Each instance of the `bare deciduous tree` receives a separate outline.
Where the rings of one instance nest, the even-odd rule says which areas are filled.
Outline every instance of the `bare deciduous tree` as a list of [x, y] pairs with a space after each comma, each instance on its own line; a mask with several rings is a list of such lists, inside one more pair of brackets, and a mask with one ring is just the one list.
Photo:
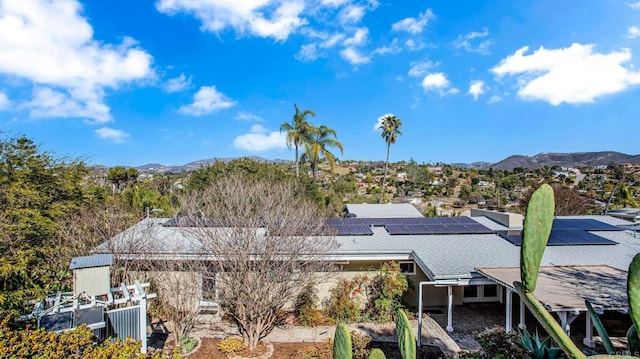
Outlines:
[[[570, 188], [557, 184], [553, 184], [552, 187], [554, 191], [555, 205], [555, 215], [561, 216], [582, 215], [590, 214], [598, 209], [594, 200], [586, 197], [581, 196], [579, 192], [575, 189]], [[533, 188], [523, 195], [520, 201], [520, 205], [521, 209], [525, 209], [533, 192]]]
[[264, 338], [275, 326], [283, 309], [293, 302], [298, 291], [318, 279], [319, 274], [328, 272], [331, 267], [327, 254], [335, 247], [334, 238], [325, 234], [323, 216], [314, 205], [303, 199], [294, 183], [276, 183], [239, 177], [227, 177], [213, 183], [202, 191], [194, 192], [183, 197], [180, 219], [187, 221], [186, 230], [203, 245], [204, 254], [211, 259], [209, 276], [217, 278], [218, 300], [223, 310], [236, 322], [245, 342], [250, 349], [255, 349], [260, 339]]

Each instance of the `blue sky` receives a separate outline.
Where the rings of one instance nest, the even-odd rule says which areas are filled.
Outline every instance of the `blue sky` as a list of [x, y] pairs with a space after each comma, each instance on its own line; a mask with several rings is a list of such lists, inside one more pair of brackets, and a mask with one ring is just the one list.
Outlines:
[[318, 113], [311, 123], [334, 127], [345, 149], [342, 159], [384, 160], [386, 146], [375, 126], [380, 116], [392, 112], [403, 121], [402, 134], [391, 150], [391, 161], [446, 162], [498, 161], [511, 154], [613, 150], [639, 154], [637, 130], [640, 111], [640, 2], [604, 0], [477, 1], [287, 0], [94, 0], [0, 0], [0, 130], [7, 136], [27, 135], [57, 156], [82, 157], [95, 164], [141, 165], [147, 163], [180, 164], [204, 158], [257, 155], [267, 158], [294, 158], [278, 128], [292, 117], [294, 104]]

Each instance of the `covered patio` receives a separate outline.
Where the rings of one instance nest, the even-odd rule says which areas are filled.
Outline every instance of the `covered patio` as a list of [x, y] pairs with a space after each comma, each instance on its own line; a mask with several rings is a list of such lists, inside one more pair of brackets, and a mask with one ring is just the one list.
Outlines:
[[[626, 289], [627, 272], [605, 265], [586, 265], [584, 266], [551, 266], [541, 267], [535, 292], [536, 296], [548, 311], [556, 314], [560, 323], [566, 332], [570, 334], [571, 324], [581, 313], [585, 311], [585, 337], [582, 343], [591, 348], [596, 347], [593, 338], [593, 326], [584, 301], [588, 299], [599, 313], [606, 311], [628, 312], [628, 305]], [[477, 268], [478, 272], [488, 279], [504, 287], [505, 291], [505, 329], [509, 331], [513, 330], [513, 294], [515, 290], [512, 282], [520, 280], [520, 267], [503, 267], [501, 268]], [[524, 327], [525, 309], [524, 303], [520, 300], [520, 320], [519, 327]]]

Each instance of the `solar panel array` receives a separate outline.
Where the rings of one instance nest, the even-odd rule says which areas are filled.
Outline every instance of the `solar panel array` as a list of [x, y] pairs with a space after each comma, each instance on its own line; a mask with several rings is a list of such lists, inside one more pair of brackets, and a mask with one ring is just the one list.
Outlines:
[[493, 233], [493, 231], [468, 217], [440, 218], [433, 218], [420, 217], [416, 218], [330, 218], [325, 221], [329, 227], [334, 229], [337, 235], [373, 235], [372, 227], [377, 226], [385, 228], [390, 235], [422, 235], [445, 234], [486, 234]]
[[[618, 243], [590, 232], [609, 231], [620, 231], [623, 229], [592, 219], [554, 219], [550, 236], [547, 245], [552, 246], [596, 245], [614, 245]], [[498, 234], [516, 246], [521, 246], [522, 242], [522, 235], [521, 231], [497, 231]]]

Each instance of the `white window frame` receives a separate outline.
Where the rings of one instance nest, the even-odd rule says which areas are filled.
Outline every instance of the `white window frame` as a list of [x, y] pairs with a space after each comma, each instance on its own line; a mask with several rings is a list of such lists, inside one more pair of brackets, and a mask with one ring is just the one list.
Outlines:
[[416, 265], [414, 261], [399, 261], [398, 263], [399, 265], [406, 264], [410, 264], [412, 269], [412, 271], [408, 272], [402, 272], [402, 267], [401, 270], [402, 274], [409, 275], [415, 275], [416, 273]]

